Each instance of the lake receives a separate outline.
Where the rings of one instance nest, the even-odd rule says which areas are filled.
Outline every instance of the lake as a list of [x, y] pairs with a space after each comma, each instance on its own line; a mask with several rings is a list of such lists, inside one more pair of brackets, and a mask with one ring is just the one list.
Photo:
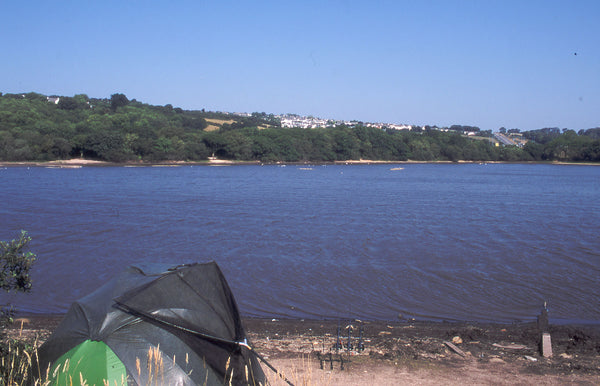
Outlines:
[[214, 260], [221, 266], [243, 315], [274, 318], [349, 318], [391, 320], [401, 318], [511, 322], [534, 320], [546, 300], [553, 322], [600, 323], [600, 167], [535, 164], [408, 164], [401, 165], [237, 166], [123, 167], [86, 167], [75, 169], [12, 167], [0, 169], [0, 241], [16, 238], [22, 228], [32, 236], [31, 250], [39, 256], [33, 271], [33, 293], [10, 297], [22, 311], [41, 313], [65, 312], [73, 301], [88, 294], [130, 264], [149, 263], [176, 264]]

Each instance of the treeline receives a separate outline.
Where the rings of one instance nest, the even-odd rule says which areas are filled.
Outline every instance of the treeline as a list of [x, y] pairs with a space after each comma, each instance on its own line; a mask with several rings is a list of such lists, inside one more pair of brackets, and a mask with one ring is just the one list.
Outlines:
[[[247, 117], [234, 116], [222, 113], [184, 110], [170, 106], [155, 106], [128, 99], [124, 94], [114, 94], [108, 99], [91, 98], [83, 94], [55, 99], [36, 93], [0, 95], [0, 161], [45, 161], [78, 157], [115, 162], [139, 161], [154, 162], [173, 160], [202, 161], [213, 155], [222, 159], [270, 162], [324, 162], [363, 159], [401, 161], [409, 160], [428, 161], [448, 160], [489, 161], [577, 161], [600, 162], [600, 128], [590, 129], [577, 133], [571, 130], [545, 129], [521, 133], [530, 140], [522, 149], [515, 146], [496, 146], [487, 139], [491, 134], [470, 126], [452, 126], [447, 133], [431, 126], [420, 130], [383, 130], [362, 125], [312, 129], [283, 128], [273, 114], [255, 113]], [[478, 132], [478, 140], [462, 135], [465, 129]]]

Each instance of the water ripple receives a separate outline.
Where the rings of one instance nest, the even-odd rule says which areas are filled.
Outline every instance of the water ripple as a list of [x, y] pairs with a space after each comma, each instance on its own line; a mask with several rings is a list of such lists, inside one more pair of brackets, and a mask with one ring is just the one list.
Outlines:
[[34, 272], [34, 293], [16, 298], [25, 310], [39, 312], [64, 312], [71, 302], [94, 289], [129, 264], [143, 262], [174, 263], [216, 260], [227, 277], [243, 313], [254, 316], [384, 319], [417, 316], [421, 318], [507, 321], [534, 319], [544, 301], [548, 301], [554, 320], [600, 322], [599, 298], [600, 278], [600, 242], [596, 231], [600, 226], [600, 168], [545, 165], [406, 165], [402, 173], [391, 173], [387, 165], [318, 166], [309, 171], [271, 166], [160, 168], [85, 168], [70, 170], [10, 168], [0, 173], [0, 239], [13, 238], [20, 229], [27, 229], [33, 237], [32, 248], [40, 257]]

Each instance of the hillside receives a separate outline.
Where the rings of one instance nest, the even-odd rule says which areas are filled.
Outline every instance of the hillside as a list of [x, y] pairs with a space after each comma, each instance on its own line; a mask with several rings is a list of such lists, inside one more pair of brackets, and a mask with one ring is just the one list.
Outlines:
[[49, 96], [32, 92], [23, 94], [0, 94], [0, 161], [29, 162], [69, 159], [74, 157], [113, 162], [207, 161], [211, 155], [224, 160], [274, 162], [328, 162], [363, 159], [389, 161], [545, 161], [600, 162], [600, 129], [594, 128], [577, 133], [571, 130], [543, 129], [519, 134], [529, 141], [523, 146], [501, 146], [486, 140], [476, 140], [491, 137], [491, 132], [478, 132], [473, 136], [464, 136], [462, 129], [480, 130], [469, 126], [453, 126], [449, 128], [426, 127], [409, 130], [399, 130], [392, 127], [375, 127], [358, 122], [308, 129], [296, 127], [282, 127], [279, 119], [272, 114], [258, 113], [238, 115], [200, 110], [185, 110], [168, 105], [156, 106], [129, 99], [124, 94], [114, 94], [108, 99], [89, 98], [85, 93], [70, 97]]

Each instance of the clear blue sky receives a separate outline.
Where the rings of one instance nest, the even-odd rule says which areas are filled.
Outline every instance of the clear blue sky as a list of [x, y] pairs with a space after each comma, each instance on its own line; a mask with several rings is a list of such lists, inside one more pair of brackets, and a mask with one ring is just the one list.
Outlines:
[[485, 130], [503, 127], [527, 130], [549, 127], [584, 129], [600, 126], [600, 0], [410, 1], [126, 1], [23, 1], [0, 2], [0, 92], [36, 92], [70, 96], [81, 93], [100, 98], [119, 92], [146, 103], [198, 109], [238, 112], [296, 113], [336, 119], [446, 126], [454, 124], [476, 125]]

